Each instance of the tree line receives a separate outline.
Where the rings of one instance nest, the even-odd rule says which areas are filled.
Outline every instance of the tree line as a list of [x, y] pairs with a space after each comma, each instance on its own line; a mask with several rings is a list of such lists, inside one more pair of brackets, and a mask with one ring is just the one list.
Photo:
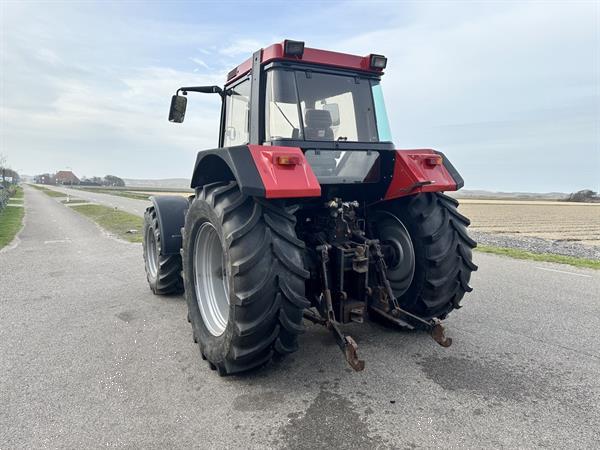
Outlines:
[[589, 189], [584, 189], [586, 190], [581, 190], [570, 194], [565, 200], [569, 202], [590, 202], [595, 203], [600, 202], [600, 197], [597, 192]]
[[102, 178], [95, 176], [88, 178], [83, 176], [80, 185], [97, 186], [123, 187], [127, 186], [124, 181], [124, 180], [119, 177], [112, 175], [107, 175]]
[[11, 184], [17, 184], [20, 180], [19, 174], [14, 170], [7, 166], [7, 157], [0, 153], [0, 186], [5, 187], [9, 186]]
[[74, 175], [71, 171], [60, 171], [56, 173], [45, 173], [34, 176], [34, 182], [38, 184], [55, 185], [59, 184], [66, 185], [94, 186], [117, 187], [125, 187], [125, 181], [119, 177], [112, 175], [107, 175], [103, 177], [94, 176], [92, 177], [88, 177], [84, 176], [80, 179]]

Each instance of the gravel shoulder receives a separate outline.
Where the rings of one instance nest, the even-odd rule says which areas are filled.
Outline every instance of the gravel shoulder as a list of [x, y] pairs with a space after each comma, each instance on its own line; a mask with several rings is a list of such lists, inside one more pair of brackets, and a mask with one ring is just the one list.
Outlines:
[[600, 260], [600, 246], [594, 246], [581, 244], [577, 242], [544, 239], [535, 237], [518, 236], [514, 235], [495, 233], [489, 233], [472, 230], [469, 230], [469, 235], [481, 245], [518, 249], [534, 253], [541, 254], [546, 253], [595, 260]]

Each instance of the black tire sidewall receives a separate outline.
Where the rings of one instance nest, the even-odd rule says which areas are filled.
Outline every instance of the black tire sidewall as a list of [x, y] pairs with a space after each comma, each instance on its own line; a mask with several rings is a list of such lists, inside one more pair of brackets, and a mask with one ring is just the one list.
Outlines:
[[413, 279], [408, 289], [398, 299], [400, 306], [414, 312], [418, 312], [419, 300], [419, 295], [422, 291], [425, 283], [426, 275], [426, 254], [427, 250], [424, 244], [424, 240], [420, 237], [421, 230], [417, 222], [409, 215], [407, 211], [401, 209], [396, 211], [399, 219], [407, 229], [413, 245], [415, 266], [414, 270]]
[[[143, 256], [145, 264], [145, 269], [147, 277], [147, 280], [152, 291], [156, 293], [158, 281], [158, 271], [155, 277], [152, 274], [148, 267], [149, 263], [147, 257], [147, 242], [146, 238], [149, 228], [156, 237], [155, 225], [154, 221], [149, 210], [148, 209], [144, 215], [143, 237], [142, 242]], [[158, 246], [156, 248], [159, 252]], [[157, 261], [159, 256], [157, 254]]]
[[[423, 229], [422, 220], [415, 213], [412, 203], [413, 201], [426, 200], [432, 202], [436, 202], [435, 194], [429, 193], [418, 194], [418, 198], [408, 197], [399, 199], [390, 203], [384, 210], [392, 212], [403, 224], [406, 228], [408, 232], [413, 245], [414, 253], [415, 268], [412, 282], [408, 289], [402, 295], [397, 298], [400, 307], [414, 314], [425, 317], [431, 315], [430, 311], [423, 303], [421, 298], [427, 281], [428, 271], [428, 265], [427, 256], [429, 251], [426, 242], [430, 237]], [[433, 208], [440, 208], [436, 204]]]
[[[196, 236], [201, 225], [206, 222], [211, 223], [219, 236], [226, 260], [227, 269], [231, 274], [231, 264], [230, 257], [220, 218], [210, 204], [203, 200], [198, 198], [191, 205], [186, 216], [183, 261], [185, 295], [193, 331], [201, 347], [201, 352], [207, 359], [216, 364], [225, 360], [234, 334], [233, 305], [230, 300], [228, 322], [224, 332], [219, 336], [215, 336], [207, 329], [199, 309], [195, 286], [194, 260], [194, 249]], [[230, 293], [232, 288], [230, 279], [230, 289]]]

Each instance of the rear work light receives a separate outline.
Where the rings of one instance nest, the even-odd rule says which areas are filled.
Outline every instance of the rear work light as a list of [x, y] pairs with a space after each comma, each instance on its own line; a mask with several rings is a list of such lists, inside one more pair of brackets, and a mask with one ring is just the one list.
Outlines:
[[371, 56], [370, 54], [370, 67], [373, 69], [385, 69], [387, 64], [387, 59], [385, 56], [372, 54]]
[[297, 57], [301, 58], [303, 54], [304, 50], [304, 42], [300, 41], [284, 40], [284, 55], [291, 57]]
[[276, 164], [284, 166], [293, 166], [300, 165], [301, 163], [300, 157], [296, 155], [275, 155], [273, 158], [273, 162]]

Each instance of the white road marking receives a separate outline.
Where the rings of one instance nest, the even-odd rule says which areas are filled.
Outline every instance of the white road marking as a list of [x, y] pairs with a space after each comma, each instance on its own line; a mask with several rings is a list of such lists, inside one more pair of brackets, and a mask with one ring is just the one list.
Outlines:
[[535, 266], [535, 268], [540, 269], [538, 270], [543, 270], [547, 271], [560, 273], [572, 275], [583, 277], [591, 278], [592, 276], [590, 275], [564, 271], [560, 270], [547, 268]]

